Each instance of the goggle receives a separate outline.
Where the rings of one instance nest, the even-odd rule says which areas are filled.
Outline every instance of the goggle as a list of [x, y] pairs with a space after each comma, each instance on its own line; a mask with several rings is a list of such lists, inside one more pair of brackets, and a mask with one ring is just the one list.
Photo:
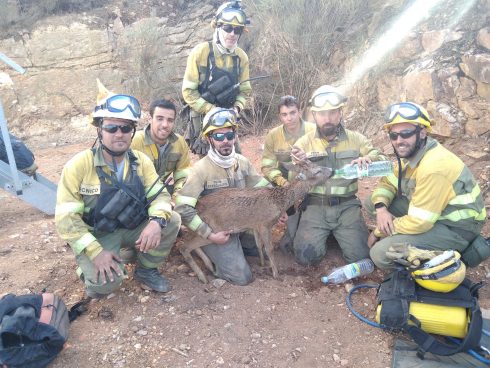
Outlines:
[[244, 29], [244, 27], [238, 26], [235, 27], [229, 24], [226, 24], [220, 27], [227, 33], [230, 34], [233, 32], [236, 35], [241, 35]]
[[317, 95], [312, 98], [311, 103], [312, 106], [318, 108], [324, 107], [327, 103], [333, 107], [334, 107], [338, 106], [346, 101], [346, 98], [335, 92], [325, 92]]
[[405, 130], [398, 132], [390, 132], [388, 133], [390, 140], [395, 141], [400, 137], [404, 139], [407, 139], [411, 137], [421, 130], [421, 129], [418, 125], [415, 129], [409, 130]]
[[137, 99], [131, 96], [127, 95], [115, 95], [110, 97], [106, 100], [104, 104], [95, 107], [95, 111], [102, 110], [107, 110], [111, 112], [118, 113], [122, 112], [129, 108], [135, 118], [140, 118], [141, 114], [141, 108], [139, 103]]
[[221, 142], [224, 141], [225, 137], [228, 141], [231, 141], [235, 139], [236, 133], [233, 131], [229, 131], [231, 132], [221, 133], [212, 133], [211, 136], [214, 140]]
[[416, 106], [410, 103], [404, 103], [401, 103], [390, 105], [385, 114], [384, 119], [386, 123], [391, 123], [396, 117], [398, 115], [405, 119], [410, 120], [415, 120], [420, 117], [430, 123], [429, 118]]
[[244, 25], [249, 24], [249, 22], [245, 14], [242, 10], [234, 8], [225, 8], [218, 17], [218, 21], [230, 22], [230, 23], [234, 21], [239, 24]]
[[206, 125], [203, 129], [204, 132], [209, 126], [222, 127], [227, 123], [234, 125], [236, 125], [236, 116], [233, 110], [220, 110], [211, 115]]
[[133, 132], [133, 131], [135, 128], [133, 126], [129, 125], [120, 125], [112, 124], [108, 124], [106, 125], [102, 125], [101, 128], [102, 129], [107, 132], [112, 134], [116, 133], [118, 129], [123, 133], [126, 134]]

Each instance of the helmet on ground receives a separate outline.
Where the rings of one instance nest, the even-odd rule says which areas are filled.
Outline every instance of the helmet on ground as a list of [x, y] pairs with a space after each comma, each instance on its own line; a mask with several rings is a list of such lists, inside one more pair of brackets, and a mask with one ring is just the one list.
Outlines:
[[[455, 251], [450, 251], [450, 257], [446, 257], [442, 258], [442, 261], [425, 268], [423, 264], [420, 269], [412, 271], [412, 275], [417, 283], [421, 286], [425, 288], [433, 291], [446, 293], [455, 289], [465, 279], [466, 265], [460, 260], [461, 256], [459, 252]], [[424, 264], [430, 264], [429, 261]]]
[[115, 94], [111, 92], [97, 79], [98, 90], [97, 100], [97, 104], [92, 115], [92, 125], [99, 126], [104, 118], [117, 118], [132, 121], [135, 125], [141, 114], [141, 108], [137, 99], [132, 96], [119, 94]]
[[401, 102], [394, 104], [390, 105], [387, 109], [384, 116], [385, 123], [383, 127], [384, 129], [388, 129], [391, 126], [402, 123], [410, 123], [416, 125], [420, 125], [426, 127], [429, 132], [431, 131], [431, 124], [433, 124], [427, 111], [424, 107], [412, 102]]
[[328, 85], [323, 85], [314, 91], [310, 100], [309, 99], [309, 103], [311, 111], [317, 111], [334, 110], [344, 106], [347, 100], [347, 98], [335, 87]]
[[215, 107], [208, 112], [205, 116], [203, 122], [202, 135], [205, 136], [209, 135], [212, 131], [223, 128], [230, 127], [235, 130], [237, 126], [237, 119], [235, 111], [232, 109], [227, 109], [223, 108]]
[[233, 26], [237, 26], [246, 27], [246, 25], [250, 24], [250, 20], [247, 17], [241, 5], [241, 1], [237, 0], [231, 1], [225, 3], [219, 7], [213, 19], [211, 25], [215, 28], [221, 25], [228, 24]]

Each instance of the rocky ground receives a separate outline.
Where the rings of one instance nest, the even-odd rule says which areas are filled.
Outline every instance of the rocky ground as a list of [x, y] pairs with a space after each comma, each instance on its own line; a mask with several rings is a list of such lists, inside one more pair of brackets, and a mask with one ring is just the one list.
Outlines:
[[[364, 324], [351, 314], [345, 304], [346, 288], [342, 286], [323, 286], [319, 277], [334, 267], [344, 263], [337, 245], [330, 240], [327, 258], [317, 267], [304, 268], [296, 264], [290, 256], [277, 251], [280, 279], [274, 280], [268, 267], [260, 267], [258, 259], [249, 258], [256, 280], [248, 286], [240, 287], [218, 280], [206, 285], [198, 282], [175, 248], [162, 270], [174, 286], [172, 292], [162, 295], [142, 290], [132, 278], [125, 281], [121, 290], [105, 299], [91, 302], [87, 313], [72, 323], [68, 345], [51, 366], [56, 367], [331, 367], [339, 366], [352, 367], [364, 366], [385, 368], [391, 365], [391, 352], [394, 336]], [[83, 288], [75, 273], [76, 268], [72, 251], [57, 237], [53, 219], [28, 206], [2, 190], [0, 194], [0, 294], [39, 292], [44, 289], [62, 296], [69, 307], [84, 297]], [[35, 150], [41, 173], [56, 182], [63, 165], [73, 154], [92, 144], [88, 141], [84, 143]], [[373, 290], [356, 294], [354, 306], [369, 319], [374, 318], [376, 304]], [[260, 158], [262, 137], [251, 137], [243, 141], [244, 153], [257, 164]], [[486, 262], [468, 273], [475, 281], [490, 278], [490, 262]], [[376, 272], [354, 283], [377, 283], [382, 280], [382, 273]], [[488, 287], [481, 292], [481, 306], [490, 309], [490, 293]], [[360, 196], [365, 198], [374, 181], [362, 181]], [[274, 234], [275, 243], [279, 240], [283, 229], [275, 228]], [[488, 224], [484, 233], [490, 234]]]

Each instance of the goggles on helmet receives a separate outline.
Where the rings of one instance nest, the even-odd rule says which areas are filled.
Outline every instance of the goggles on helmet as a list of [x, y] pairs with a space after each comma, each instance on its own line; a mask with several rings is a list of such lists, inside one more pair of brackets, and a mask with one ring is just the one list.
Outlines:
[[220, 110], [211, 115], [208, 120], [207, 124], [203, 127], [203, 131], [205, 132], [209, 129], [208, 128], [212, 126], [217, 128], [224, 127], [226, 124], [234, 126], [236, 125], [236, 116], [233, 110], [228, 110], [224, 109], [226, 110]]
[[416, 119], [421, 118], [430, 123], [430, 119], [416, 106], [410, 103], [402, 102], [389, 106], [385, 114], [384, 118], [385, 122], [389, 124], [389, 123], [393, 122], [397, 115], [401, 116], [403, 118], [411, 121]]
[[345, 97], [335, 92], [326, 92], [318, 94], [311, 99], [311, 106], [318, 108], [321, 108], [328, 104], [333, 108], [340, 107], [340, 105], [344, 103], [347, 99]]
[[224, 9], [218, 17], [217, 21], [219, 22], [232, 23], [236, 23], [244, 26], [249, 23], [249, 22], [245, 14], [241, 9], [228, 7]]
[[95, 113], [99, 110], [107, 110], [114, 113], [120, 113], [128, 109], [129, 109], [135, 118], [136, 119], [140, 118], [141, 114], [141, 108], [139, 103], [137, 99], [131, 96], [127, 95], [115, 95], [110, 97], [101, 105], [95, 106]]

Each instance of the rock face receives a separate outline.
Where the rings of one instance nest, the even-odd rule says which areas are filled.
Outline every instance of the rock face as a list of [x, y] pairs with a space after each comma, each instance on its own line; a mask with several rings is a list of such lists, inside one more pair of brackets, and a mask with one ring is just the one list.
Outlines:
[[[40, 22], [30, 31], [23, 31], [14, 37], [0, 39], [0, 50], [28, 70], [27, 74], [19, 75], [0, 64], [0, 91], [4, 108], [12, 131], [27, 139], [45, 140], [48, 135], [50, 143], [63, 142], [68, 135], [82, 138], [94, 134], [87, 124], [95, 101], [96, 89], [95, 79], [99, 77], [110, 90], [134, 94], [145, 106], [155, 97], [170, 96], [178, 99], [187, 56], [191, 48], [199, 42], [211, 38], [212, 32], [209, 22], [215, 10], [216, 2], [209, 1], [200, 6], [188, 6], [187, 10], [179, 13], [177, 8], [160, 17], [154, 8], [139, 20], [134, 13], [131, 17], [115, 6], [105, 7], [110, 14], [105, 17], [88, 13], [52, 17]], [[371, 115], [379, 117], [388, 104], [409, 99], [425, 106], [436, 121], [434, 131], [442, 137], [454, 139], [465, 137], [488, 137], [490, 129], [490, 31], [485, 16], [490, 13], [490, 1], [477, 0], [470, 9], [462, 9], [456, 0], [447, 0], [451, 3], [439, 8], [436, 13], [411, 31], [392, 52], [386, 62], [368, 75], [355, 89], [349, 100], [348, 111], [353, 120], [365, 120], [358, 106], [369, 104], [376, 112]], [[368, 39], [379, 37], [387, 28], [382, 26], [400, 14], [407, 2], [393, 0], [389, 2], [372, 1], [372, 13], [364, 19], [366, 23], [365, 49], [372, 43]], [[330, 62], [341, 63], [334, 66], [334, 70], [346, 70], [355, 65], [357, 55], [365, 51], [344, 49], [340, 46], [332, 55]], [[265, 41], [262, 37], [245, 37], [240, 43], [249, 48], [252, 73], [254, 76], [254, 60], [262, 60], [262, 55], [253, 55], [254, 43]], [[383, 123], [378, 117], [372, 129], [365, 132], [377, 132]]]

